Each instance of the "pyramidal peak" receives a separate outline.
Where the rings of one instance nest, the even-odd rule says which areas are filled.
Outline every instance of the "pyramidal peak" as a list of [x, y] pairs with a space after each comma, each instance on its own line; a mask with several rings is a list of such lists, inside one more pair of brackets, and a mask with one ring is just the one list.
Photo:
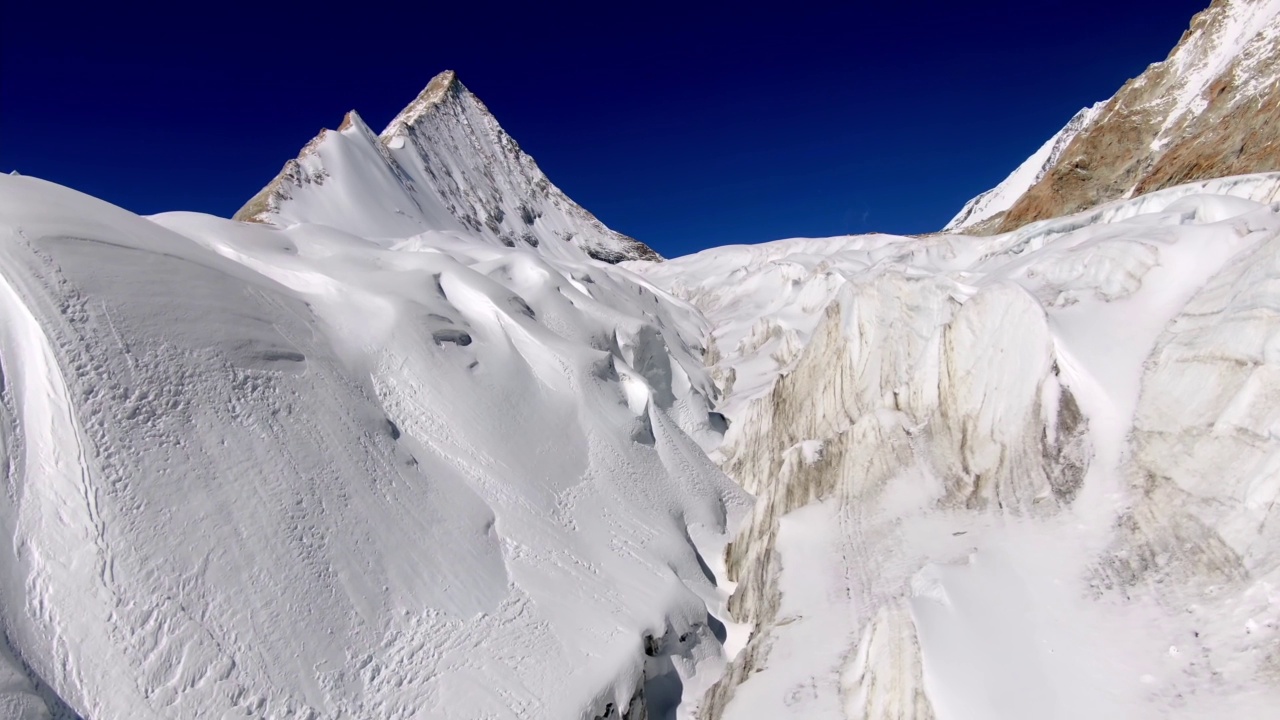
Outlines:
[[459, 93], [466, 90], [457, 79], [456, 71], [446, 70], [434, 76], [421, 93], [390, 122], [380, 135], [385, 141], [413, 124], [452, 93]]
[[646, 245], [609, 228], [557, 188], [499, 124], [482, 102], [459, 82], [454, 71], [441, 72], [376, 136], [354, 110], [347, 113], [337, 131], [323, 130], [233, 217], [237, 220], [284, 226], [299, 224], [325, 225], [365, 237], [395, 242], [430, 232], [453, 233], [505, 247], [526, 246], [545, 256], [575, 258], [583, 254], [609, 264], [629, 260], [661, 260], [660, 256]]

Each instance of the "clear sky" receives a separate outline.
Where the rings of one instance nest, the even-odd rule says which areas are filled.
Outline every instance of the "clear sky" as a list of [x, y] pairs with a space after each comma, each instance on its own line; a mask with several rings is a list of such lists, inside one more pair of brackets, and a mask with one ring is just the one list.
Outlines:
[[672, 257], [713, 245], [874, 231], [909, 233], [937, 230], [972, 196], [996, 184], [1082, 107], [1110, 96], [1124, 81], [1165, 56], [1207, 0], [1036, 0], [775, 3], [768, 6], [607, 2], [569, 6], [533, 3], [390, 3], [225, 4], [63, 3], [44, 1], [7, 3], [0, 25], [0, 168], [53, 180], [143, 213], [182, 209], [230, 216], [322, 127], [335, 127], [352, 107], [378, 130], [440, 70], [453, 68], [557, 185], [611, 226]]

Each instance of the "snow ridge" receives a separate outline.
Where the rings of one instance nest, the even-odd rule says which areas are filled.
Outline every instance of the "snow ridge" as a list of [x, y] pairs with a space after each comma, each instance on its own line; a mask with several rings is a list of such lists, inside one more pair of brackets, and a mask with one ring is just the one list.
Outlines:
[[[0, 619], [5, 639], [0, 655], [0, 710], [25, 720], [46, 717], [217, 718], [228, 716], [323, 718], [574, 718], [667, 716], [682, 701], [678, 687], [698, 694], [722, 666], [724, 595], [709, 569], [748, 501], [702, 450], [718, 444], [724, 421], [710, 411], [718, 392], [701, 363], [701, 320], [686, 306], [632, 273], [573, 252], [562, 258], [448, 231], [428, 231], [393, 243], [311, 223], [278, 227], [183, 212], [145, 218], [36, 178], [3, 176], [0, 183], [0, 466], [7, 492], [0, 494]], [[364, 130], [355, 117], [336, 143], [361, 140]]]
[[998, 185], [970, 200], [952, 220], [943, 228], [943, 232], [959, 232], [971, 227], [980, 225], [1007, 211], [1026, 191], [1042, 179], [1059, 161], [1063, 153], [1073, 140], [1097, 118], [1106, 102], [1100, 102], [1081, 110], [1060, 130]]

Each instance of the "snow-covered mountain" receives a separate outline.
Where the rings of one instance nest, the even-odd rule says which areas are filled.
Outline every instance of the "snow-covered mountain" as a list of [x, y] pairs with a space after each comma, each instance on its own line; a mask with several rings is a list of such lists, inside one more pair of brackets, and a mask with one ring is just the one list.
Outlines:
[[1256, 172], [1280, 170], [1280, 22], [1280, 0], [1215, 0], [1199, 14], [1169, 56], [1124, 85], [1114, 97], [1075, 116], [1064, 128], [998, 186], [971, 200], [946, 227], [946, 231], [974, 233], [1008, 232], [1031, 222], [1078, 212], [1112, 200], [1139, 195], [1188, 182]]
[[701, 718], [1269, 718], [1280, 701], [1280, 446], [1274, 341], [1280, 332], [1274, 289], [1280, 276], [1280, 174], [1263, 174], [1181, 186], [990, 238], [860, 236], [723, 248], [636, 269], [702, 310], [710, 321], [713, 371], [729, 389], [722, 408], [732, 423], [718, 456], [728, 473], [758, 498], [753, 514], [728, 550], [732, 618], [753, 628], [725, 677], [702, 702]]
[[[143, 218], [36, 178], [0, 177], [0, 445], [5, 479], [0, 710], [11, 718], [216, 717], [782, 718], [1269, 717], [1280, 697], [1280, 583], [1274, 338], [1280, 331], [1272, 290], [1280, 276], [1280, 175], [1254, 175], [1182, 186], [990, 238], [860, 236], [723, 248], [663, 263], [561, 258], [439, 229], [389, 241], [312, 223], [276, 227], [181, 212]], [[754, 508], [712, 459], [757, 498]]]
[[378, 136], [351, 112], [336, 131], [324, 131], [232, 220], [178, 211], [144, 218], [39, 178], [0, 176], [0, 719], [145, 718], [539, 718], [576, 720], [1273, 718], [1280, 694], [1280, 172], [1210, 177], [1263, 164], [1272, 152], [1278, 0], [1216, 1], [1171, 55], [1108, 102], [1085, 110], [1001, 185], [968, 205], [946, 234], [799, 239], [714, 249], [669, 261], [606, 227], [553, 186], [452, 73], [441, 74]]
[[348, 113], [336, 131], [324, 130], [304, 147], [298, 158], [287, 162], [278, 176], [236, 214], [236, 219], [284, 226], [301, 223], [325, 225], [370, 238], [402, 238], [428, 230], [451, 231], [505, 246], [544, 246], [543, 254], [562, 258], [561, 248], [570, 244], [601, 260], [614, 263], [629, 259], [660, 259], [647, 245], [611, 230], [554, 186], [473, 94], [448, 70], [434, 77], [421, 94], [390, 122], [381, 134], [375, 135], [354, 110]]

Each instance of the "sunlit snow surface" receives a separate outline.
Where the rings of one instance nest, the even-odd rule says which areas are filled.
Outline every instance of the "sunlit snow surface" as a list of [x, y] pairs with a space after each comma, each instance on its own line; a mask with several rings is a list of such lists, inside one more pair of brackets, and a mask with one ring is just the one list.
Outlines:
[[82, 715], [87, 718], [588, 718], [627, 708], [644, 682], [655, 715], [713, 679], [719, 663], [723, 595], [697, 551], [714, 558], [747, 500], [702, 451], [718, 442], [723, 421], [708, 413], [716, 393], [699, 356], [702, 329], [689, 309], [630, 273], [557, 248], [556, 258], [440, 232], [378, 243], [315, 224], [278, 229], [192, 214], [169, 214], [147, 219], [38, 179], [0, 176], [0, 468], [6, 484], [0, 499], [0, 607], [6, 641], [0, 649], [0, 715], [11, 718]]
[[[573, 242], [504, 245], [451, 225], [366, 237], [296, 217], [276, 228], [178, 212], [145, 219], [42, 180], [0, 176], [0, 559], [0, 718], [551, 718], [693, 718], [1272, 718], [1280, 700], [1280, 444], [1280, 176], [1260, 175], [1188, 185], [990, 238], [861, 236], [722, 248], [665, 263], [600, 264]], [[757, 497], [754, 507], [716, 462]]]
[[753, 624], [751, 642], [738, 649], [731, 677], [703, 701], [711, 718], [1272, 718], [1280, 704], [1280, 586], [1280, 368], [1280, 176], [1263, 174], [1180, 187], [992, 238], [862, 236], [720, 248], [637, 270], [703, 311], [712, 327], [714, 374], [730, 386], [722, 406], [732, 425], [717, 455], [733, 477], [758, 496], [755, 512], [730, 553], [736, 619]]

